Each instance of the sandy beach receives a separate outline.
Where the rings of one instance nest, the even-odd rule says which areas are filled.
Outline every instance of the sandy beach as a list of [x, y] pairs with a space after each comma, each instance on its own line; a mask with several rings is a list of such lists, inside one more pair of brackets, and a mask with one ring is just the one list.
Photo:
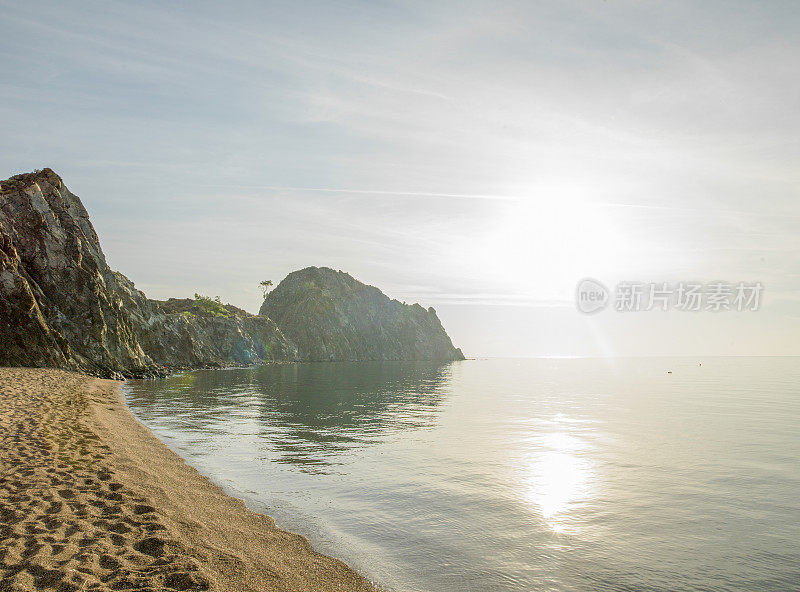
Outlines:
[[133, 417], [123, 402], [119, 383], [58, 370], [0, 368], [0, 541], [0, 590], [125, 590], [322, 591], [377, 590], [342, 562], [314, 552], [305, 538], [278, 529], [271, 518], [252, 512], [181, 460]]

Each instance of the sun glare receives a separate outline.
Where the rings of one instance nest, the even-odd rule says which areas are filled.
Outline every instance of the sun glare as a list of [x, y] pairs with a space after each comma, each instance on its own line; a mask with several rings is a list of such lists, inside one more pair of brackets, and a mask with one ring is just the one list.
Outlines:
[[609, 268], [634, 251], [627, 235], [619, 226], [619, 219], [609, 215], [607, 208], [585, 201], [568, 198], [552, 198], [507, 203], [498, 214], [486, 222], [486, 231], [463, 250], [470, 255], [464, 259], [469, 261], [473, 272], [479, 268], [482, 277], [518, 296], [527, 296], [531, 301], [570, 298], [576, 279], [588, 275], [601, 276]]

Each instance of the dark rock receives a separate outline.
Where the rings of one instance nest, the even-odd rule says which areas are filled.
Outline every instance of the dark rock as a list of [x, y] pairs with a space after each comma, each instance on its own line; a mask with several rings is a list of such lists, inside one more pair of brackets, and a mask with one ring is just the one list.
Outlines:
[[433, 308], [425, 309], [418, 304], [408, 305], [390, 299], [377, 288], [363, 284], [346, 273], [326, 268], [311, 267], [289, 274], [266, 298], [259, 313], [274, 320], [286, 336], [297, 346], [300, 359], [312, 361], [399, 360], [425, 360], [448, 361], [465, 359], [460, 350], [455, 348], [442, 326]]

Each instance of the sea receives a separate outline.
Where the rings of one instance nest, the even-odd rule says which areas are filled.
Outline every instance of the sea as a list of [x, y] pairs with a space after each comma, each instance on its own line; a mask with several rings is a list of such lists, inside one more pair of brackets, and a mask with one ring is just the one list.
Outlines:
[[800, 591], [800, 357], [713, 358], [477, 359], [451, 363], [391, 362], [274, 364], [256, 368], [195, 371], [157, 380], [126, 382], [126, 402], [136, 417], [186, 461], [253, 510], [273, 516], [280, 527], [306, 536], [317, 550], [341, 559], [386, 590], [402, 592], [631, 591]]

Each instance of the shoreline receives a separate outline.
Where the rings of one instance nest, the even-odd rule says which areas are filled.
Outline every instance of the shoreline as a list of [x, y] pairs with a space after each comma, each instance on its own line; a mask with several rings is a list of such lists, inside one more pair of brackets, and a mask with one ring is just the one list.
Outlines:
[[0, 451], [0, 559], [0, 589], [35, 590], [50, 586], [62, 590], [136, 590], [307, 591], [378, 591], [375, 586], [339, 560], [317, 553], [304, 537], [278, 529], [272, 518], [249, 510], [241, 499], [233, 498], [174, 453], [128, 410], [119, 382], [53, 369], [0, 368], [0, 423], [4, 445]]

